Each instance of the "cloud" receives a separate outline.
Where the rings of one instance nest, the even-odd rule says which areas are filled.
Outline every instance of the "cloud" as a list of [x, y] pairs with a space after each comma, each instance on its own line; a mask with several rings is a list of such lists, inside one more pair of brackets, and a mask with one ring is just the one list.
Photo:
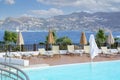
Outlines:
[[74, 1], [76, 2], [76, 0], [37, 0], [37, 2], [39, 2], [45, 4], [58, 6], [67, 6], [72, 5]]
[[5, 3], [10, 5], [15, 4], [15, 0], [5, 0]]
[[56, 6], [57, 8], [57, 6], [60, 7], [74, 7], [74, 8], [82, 10], [95, 12], [100, 11], [120, 11], [120, 7], [119, 3], [120, 5], [120, 0], [37, 0], [37, 2], [48, 5]]
[[62, 10], [54, 8], [51, 8], [47, 10], [32, 10], [28, 12], [31, 13], [34, 15], [41, 17], [49, 17], [59, 15], [63, 15], [64, 13]]
[[22, 14], [24, 15], [21, 15], [21, 17], [35, 17], [32, 15], [26, 14]]

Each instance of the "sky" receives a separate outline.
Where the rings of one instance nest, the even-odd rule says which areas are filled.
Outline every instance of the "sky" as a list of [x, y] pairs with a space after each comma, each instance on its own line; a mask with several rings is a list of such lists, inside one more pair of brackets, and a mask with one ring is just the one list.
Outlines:
[[88, 12], [92, 13], [97, 12], [119, 12], [120, 10], [120, 0], [0, 0], [0, 20], [3, 19], [7, 18], [8, 17], [19, 17], [23, 16], [34, 17], [39, 17], [46, 18], [59, 15], [65, 15], [70, 14], [76, 12]]

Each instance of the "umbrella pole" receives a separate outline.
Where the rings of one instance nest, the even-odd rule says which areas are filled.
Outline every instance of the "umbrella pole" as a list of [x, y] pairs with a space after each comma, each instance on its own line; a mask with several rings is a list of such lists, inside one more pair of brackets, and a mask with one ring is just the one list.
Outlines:
[[50, 48], [52, 51], [52, 44], [50, 44]]
[[90, 62], [92, 66], [93, 59], [91, 58]]
[[91, 57], [90, 68], [90, 72], [91, 78], [90, 76], [91, 80], [93, 80], [93, 74], [94, 76], [93, 72], [94, 68], [93, 67], [93, 59]]
[[92, 62], [93, 64], [93, 59], [91, 57], [90, 64], [90, 69], [92, 73], [92, 64], [93, 66]]
[[21, 51], [21, 44], [20, 46], [20, 53]]

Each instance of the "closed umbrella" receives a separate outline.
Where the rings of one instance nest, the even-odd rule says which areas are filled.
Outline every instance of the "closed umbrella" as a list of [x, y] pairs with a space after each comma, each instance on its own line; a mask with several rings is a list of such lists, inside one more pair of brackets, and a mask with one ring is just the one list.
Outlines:
[[19, 30], [17, 40], [16, 44], [20, 46], [20, 52], [21, 50], [21, 45], [24, 45], [24, 42], [23, 37], [21, 32]]
[[80, 42], [80, 44], [84, 45], [88, 43], [87, 42], [86, 36], [84, 32], [82, 32]]
[[[48, 44], [50, 44], [50, 50], [52, 46], [52, 44], [56, 43], [55, 42], [55, 40], [53, 34], [53, 33], [50, 29], [48, 35]], [[47, 47], [47, 49], [48, 49], [48, 48]]]
[[80, 40], [80, 45], [81, 43], [82, 47], [87, 44], [87, 41], [86, 36], [84, 32], [82, 32]]
[[91, 33], [89, 40], [90, 46], [90, 50], [91, 60], [96, 56], [98, 55], [99, 51], [99, 49], [95, 41], [94, 35], [92, 34]]
[[55, 42], [54, 35], [53, 37], [53, 33], [50, 29], [49, 31], [48, 38], [48, 43], [50, 44], [54, 44]]
[[107, 39], [107, 43], [110, 45], [114, 44], [115, 41], [113, 36], [111, 32], [110, 32]]

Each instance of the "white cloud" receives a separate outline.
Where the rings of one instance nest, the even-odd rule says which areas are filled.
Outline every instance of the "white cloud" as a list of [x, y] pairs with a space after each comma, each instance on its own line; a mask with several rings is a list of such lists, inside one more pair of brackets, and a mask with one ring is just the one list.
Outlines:
[[15, 0], [5, 0], [6, 5], [7, 4], [11, 4], [9, 5], [15, 4]]
[[35, 17], [32, 15], [26, 14], [22, 14], [24, 15], [21, 15], [21, 17]]
[[74, 1], [76, 2], [76, 0], [37, 0], [39, 2], [45, 4], [47, 4], [59, 6], [67, 6], [71, 5]]
[[49, 17], [59, 15], [65, 14], [64, 13], [62, 10], [54, 8], [52, 8], [48, 10], [31, 10], [30, 13], [32, 13], [34, 15], [41, 17]]
[[120, 7], [119, 3], [120, 5], [120, 0], [36, 0], [39, 2], [43, 4], [55, 6], [58, 7], [56, 6], [61, 7], [72, 7], [82, 10], [95, 12], [100, 11], [120, 11]]

